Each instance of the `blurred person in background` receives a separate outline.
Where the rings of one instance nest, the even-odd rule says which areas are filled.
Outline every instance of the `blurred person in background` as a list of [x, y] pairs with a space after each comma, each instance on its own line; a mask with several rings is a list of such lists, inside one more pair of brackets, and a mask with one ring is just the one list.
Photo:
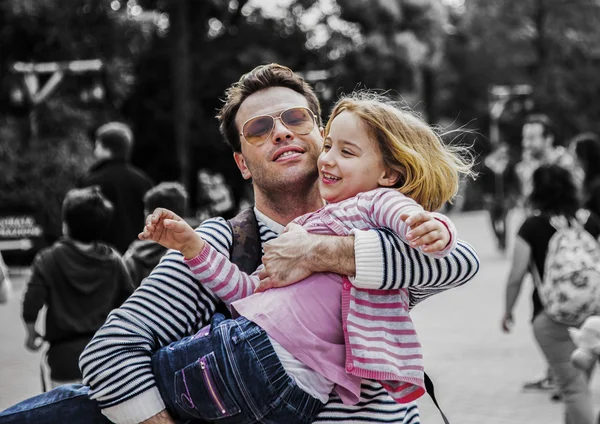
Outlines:
[[525, 204], [531, 193], [533, 187], [532, 176], [535, 170], [542, 165], [555, 164], [559, 165], [568, 170], [573, 172], [576, 183], [582, 181], [583, 175], [579, 167], [577, 166], [573, 157], [564, 147], [555, 145], [555, 130], [551, 120], [546, 114], [532, 114], [527, 116], [522, 129], [522, 159], [516, 166], [516, 171], [521, 184], [521, 193], [522, 203]]
[[[143, 279], [147, 277], [156, 266], [167, 251], [167, 249], [157, 243], [146, 240], [140, 240], [136, 239], [130, 245], [123, 257], [123, 259], [132, 282], [135, 287], [139, 286]], [[146, 216], [153, 212], [157, 207], [166, 208], [172, 210], [178, 215], [183, 217], [187, 216], [187, 207], [188, 195], [184, 187], [180, 183], [174, 182], [163, 182], [152, 188], [145, 194], [143, 199], [144, 205], [144, 215]]]
[[596, 215], [600, 216], [600, 137], [594, 133], [587, 132], [577, 136], [570, 142], [570, 150], [574, 155], [584, 174], [582, 191], [583, 203], [584, 207], [595, 213]]
[[506, 250], [507, 226], [507, 216], [509, 212], [516, 204], [518, 196], [518, 182], [514, 165], [510, 160], [509, 146], [505, 143], [500, 143], [493, 152], [486, 157], [484, 163], [484, 169], [482, 173], [482, 178], [484, 190], [484, 202], [489, 215], [493, 231], [497, 241], [498, 249], [502, 252]]
[[[133, 288], [119, 254], [111, 247], [99, 241], [111, 222], [114, 210], [112, 204], [103, 196], [98, 187], [90, 187], [82, 189], [73, 189], [66, 193], [62, 209], [63, 237], [36, 255], [32, 265], [32, 273], [22, 301], [22, 316], [26, 329], [26, 349], [33, 351], [39, 350], [45, 340], [49, 345], [46, 357], [50, 373], [51, 387], [73, 382], [81, 382], [82, 377], [78, 365], [78, 359], [84, 348], [104, 322], [110, 311], [120, 305], [132, 293]], [[42, 306], [47, 306], [44, 336], [37, 332], [35, 325]]]
[[[502, 320], [502, 329], [509, 333], [514, 322], [513, 309], [518, 298], [523, 280], [528, 272], [536, 273], [541, 277], [536, 285], [543, 281], [549, 241], [558, 229], [550, 221], [555, 217], [564, 217], [570, 220], [576, 220], [579, 204], [576, 187], [571, 172], [558, 165], [543, 165], [534, 171], [532, 178], [532, 191], [528, 200], [533, 209], [532, 213], [520, 227], [515, 243], [510, 272], [507, 280], [505, 310]], [[533, 324], [534, 333], [539, 346], [547, 360], [552, 374], [564, 398], [565, 406], [566, 424], [591, 424], [593, 420], [593, 407], [589, 390], [587, 376], [572, 365], [569, 358], [576, 348], [568, 332], [569, 326], [558, 322], [549, 317], [543, 309], [534, 317]], [[593, 213], [584, 221], [585, 228], [596, 240], [600, 235], [600, 218]]]
[[110, 122], [99, 127], [95, 133], [95, 145], [94, 154], [97, 161], [90, 169], [78, 186], [82, 187], [98, 185], [106, 197], [114, 206], [114, 216], [106, 232], [102, 236], [102, 240], [113, 245], [122, 254], [126, 251], [130, 243], [137, 239], [137, 235], [144, 222], [144, 211], [143, 198], [145, 194], [153, 185], [151, 179], [141, 170], [129, 163], [134, 140], [132, 131], [126, 124], [118, 122]]

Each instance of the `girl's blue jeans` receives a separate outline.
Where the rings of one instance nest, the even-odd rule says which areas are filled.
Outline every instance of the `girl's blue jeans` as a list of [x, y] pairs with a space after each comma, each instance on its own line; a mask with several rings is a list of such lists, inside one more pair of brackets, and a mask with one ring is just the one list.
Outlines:
[[[300, 389], [284, 370], [264, 330], [252, 322], [242, 317], [235, 320], [225, 320], [222, 315], [216, 314], [210, 326], [203, 329], [195, 335], [183, 339], [157, 351], [152, 358], [152, 365], [160, 393], [171, 415], [179, 422], [217, 422], [221, 424], [239, 423], [243, 424], [258, 423], [311, 423], [324, 404]], [[0, 413], [0, 424], [110, 423], [108, 419], [102, 415], [97, 402], [88, 398], [88, 387], [80, 385], [66, 385], [26, 400]]]

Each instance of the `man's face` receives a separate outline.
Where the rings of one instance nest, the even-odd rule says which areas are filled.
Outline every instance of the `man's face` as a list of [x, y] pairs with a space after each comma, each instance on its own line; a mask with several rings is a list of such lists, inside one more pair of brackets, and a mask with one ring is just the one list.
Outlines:
[[550, 149], [552, 145], [552, 137], [544, 137], [544, 126], [540, 123], [528, 123], [523, 126], [522, 133], [522, 145], [524, 153], [529, 154], [532, 158], [539, 159], [543, 158], [548, 149]]
[[[285, 189], [292, 190], [300, 185], [313, 184], [317, 182], [318, 174], [316, 163], [322, 146], [322, 129], [315, 124], [313, 129], [307, 135], [300, 135], [287, 128], [280, 119], [276, 119], [273, 130], [262, 145], [251, 145], [241, 135], [241, 153], [235, 153], [234, 157], [243, 177], [247, 179], [252, 178], [254, 185], [264, 191]], [[261, 115], [270, 115], [277, 118], [282, 111], [291, 107], [303, 106], [308, 108], [308, 103], [305, 97], [290, 89], [282, 87], [273, 87], [253, 94], [246, 99], [239, 108], [235, 121], [238, 129], [241, 134], [243, 125], [248, 119]]]

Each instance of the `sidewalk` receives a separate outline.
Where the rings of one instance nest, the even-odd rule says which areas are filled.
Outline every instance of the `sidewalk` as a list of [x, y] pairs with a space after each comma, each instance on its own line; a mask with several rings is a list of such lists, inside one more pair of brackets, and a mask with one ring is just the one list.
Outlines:
[[[530, 303], [531, 283], [525, 281], [515, 312], [515, 325], [511, 334], [503, 334], [500, 325], [504, 302], [504, 287], [509, 268], [510, 258], [505, 258], [496, 251], [491, 229], [484, 213], [476, 212], [451, 217], [457, 225], [460, 238], [468, 241], [477, 251], [481, 259], [482, 267], [477, 277], [465, 286], [433, 297], [416, 307], [412, 314], [425, 353], [425, 368], [435, 384], [437, 400], [452, 424], [563, 424], [563, 404], [550, 402], [550, 392], [521, 392], [522, 383], [546, 372], [542, 355], [535, 344], [530, 323], [531, 311]], [[419, 401], [423, 424], [443, 424], [439, 413], [427, 395]], [[592, 381], [593, 396], [596, 401], [596, 407], [600, 410], [600, 382], [597, 371]], [[516, 233], [519, 217], [512, 216], [510, 232]]]
[[[480, 256], [482, 267], [476, 279], [465, 286], [433, 297], [416, 307], [412, 314], [424, 349], [426, 369], [435, 384], [437, 398], [452, 424], [562, 424], [563, 404], [549, 401], [549, 393], [521, 393], [522, 382], [543, 374], [545, 368], [541, 354], [534, 343], [530, 322], [530, 284], [525, 284], [515, 312], [515, 327], [512, 334], [506, 335], [501, 332], [500, 323], [504, 299], [504, 286], [510, 260], [497, 253], [485, 212], [475, 212], [451, 217], [457, 224], [460, 237], [473, 245]], [[24, 332], [19, 313], [23, 286], [27, 280], [27, 272], [22, 270], [13, 279], [17, 291], [9, 304], [0, 307], [0, 362], [0, 410], [39, 391], [39, 354], [28, 353], [23, 346]], [[426, 394], [419, 402], [423, 424], [442, 424], [441, 416]], [[597, 373], [591, 384], [600, 410], [600, 382]]]

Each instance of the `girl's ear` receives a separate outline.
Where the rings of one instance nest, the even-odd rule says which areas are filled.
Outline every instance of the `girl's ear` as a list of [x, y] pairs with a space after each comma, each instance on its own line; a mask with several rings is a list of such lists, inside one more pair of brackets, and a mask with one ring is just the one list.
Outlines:
[[240, 152], [234, 152], [233, 156], [236, 163], [240, 171], [243, 178], [247, 180], [251, 178], [252, 176], [250, 171], [247, 166], [244, 158], [242, 153]]
[[378, 181], [378, 185], [382, 187], [392, 187], [396, 185], [403, 175], [399, 172], [391, 169], [387, 169], [381, 176]]

